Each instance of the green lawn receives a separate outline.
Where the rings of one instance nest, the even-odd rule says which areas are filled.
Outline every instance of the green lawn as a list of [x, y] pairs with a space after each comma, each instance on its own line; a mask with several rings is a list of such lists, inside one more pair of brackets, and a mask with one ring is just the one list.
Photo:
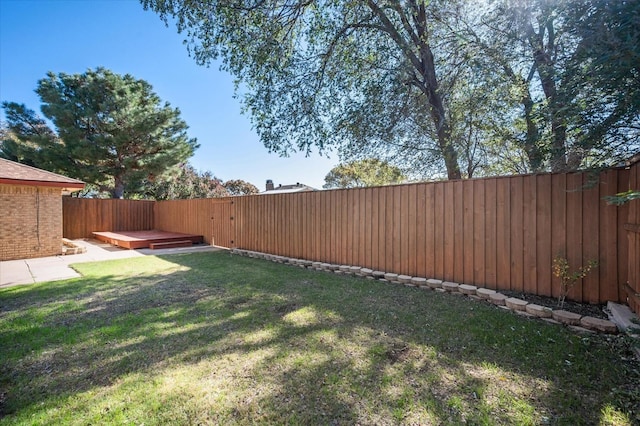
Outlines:
[[84, 278], [0, 290], [0, 424], [252, 424], [637, 424], [640, 420], [640, 367], [628, 348], [631, 342], [620, 336], [579, 335], [561, 327], [530, 319], [463, 297], [313, 271], [218, 252], [156, 257], [148, 257], [75, 265]]

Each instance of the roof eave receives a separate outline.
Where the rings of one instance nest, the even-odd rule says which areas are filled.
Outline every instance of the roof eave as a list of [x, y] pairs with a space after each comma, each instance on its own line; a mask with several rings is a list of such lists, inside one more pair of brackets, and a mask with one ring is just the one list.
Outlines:
[[4, 178], [0, 178], [0, 184], [30, 186], [56, 187], [64, 189], [71, 192], [77, 191], [83, 189], [86, 185], [82, 182], [64, 182], [48, 181], [28, 180], [14, 179]]

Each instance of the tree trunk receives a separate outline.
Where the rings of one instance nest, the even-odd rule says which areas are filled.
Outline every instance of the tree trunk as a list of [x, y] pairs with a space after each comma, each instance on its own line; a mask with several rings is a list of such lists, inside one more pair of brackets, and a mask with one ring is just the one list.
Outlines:
[[543, 161], [543, 155], [538, 144], [539, 144], [539, 131], [536, 123], [532, 116], [534, 103], [531, 97], [527, 83], [523, 79], [522, 84], [523, 95], [521, 101], [524, 108], [524, 113], [526, 125], [526, 136], [524, 149], [532, 172], [536, 173], [542, 171]]
[[442, 97], [439, 91], [439, 86], [435, 68], [435, 63], [433, 54], [430, 46], [428, 42], [429, 37], [426, 19], [425, 7], [422, 3], [418, 9], [417, 24], [417, 33], [419, 42], [419, 56], [420, 66], [419, 70], [422, 80], [420, 87], [427, 98], [429, 106], [429, 111], [431, 116], [437, 133], [438, 145], [444, 160], [447, 171], [448, 180], [459, 179], [462, 177], [458, 161], [458, 155], [452, 143], [451, 136], [451, 129], [446, 117], [446, 112]]
[[437, 131], [438, 144], [444, 160], [447, 171], [448, 180], [461, 179], [461, 173], [458, 162], [458, 155], [451, 142], [451, 129], [445, 117], [445, 112], [441, 97], [435, 90], [431, 90], [429, 96], [429, 105], [430, 113]]
[[124, 183], [121, 176], [116, 176], [114, 179], [114, 188], [112, 193], [112, 197], [118, 199], [123, 199], [124, 191], [125, 188]]
[[550, 121], [552, 134], [550, 165], [553, 172], [560, 172], [567, 171], [566, 144], [566, 126], [564, 122], [561, 103], [559, 99], [556, 80], [556, 73], [554, 60], [552, 54], [555, 49], [555, 30], [551, 11], [544, 10], [545, 20], [538, 19], [540, 32], [536, 32], [531, 23], [532, 17], [529, 17], [529, 23], [526, 29], [532, 51], [533, 60], [541, 83], [542, 89], [549, 106], [549, 112], [548, 116]]

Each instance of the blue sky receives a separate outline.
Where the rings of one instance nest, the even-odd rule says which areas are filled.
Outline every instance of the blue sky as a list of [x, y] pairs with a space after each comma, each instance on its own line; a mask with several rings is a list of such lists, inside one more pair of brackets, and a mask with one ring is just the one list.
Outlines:
[[288, 159], [269, 153], [253, 130], [248, 117], [240, 114], [240, 101], [233, 98], [233, 78], [213, 65], [208, 68], [199, 66], [189, 57], [181, 35], [172, 27], [167, 28], [156, 14], [144, 10], [137, 0], [0, 0], [0, 100], [23, 103], [40, 113], [39, 97], [34, 93], [38, 80], [45, 77], [47, 72], [83, 73], [88, 69], [102, 66], [121, 74], [127, 73], [149, 82], [163, 101], [167, 101], [181, 110], [183, 118], [190, 127], [189, 135], [198, 139], [200, 147], [190, 161], [199, 170], [209, 170], [223, 180], [242, 179], [252, 183], [262, 190], [266, 179], [273, 179], [276, 184], [304, 183], [320, 189], [324, 182], [324, 177], [339, 160], [334, 154], [331, 159], [314, 154], [307, 158], [301, 154], [293, 154]]

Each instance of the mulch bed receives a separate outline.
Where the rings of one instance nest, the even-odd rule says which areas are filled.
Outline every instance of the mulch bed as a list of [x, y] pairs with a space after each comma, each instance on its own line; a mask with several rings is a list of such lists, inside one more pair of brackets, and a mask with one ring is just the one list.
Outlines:
[[[605, 311], [605, 305], [580, 303], [568, 300], [566, 300], [562, 309], [571, 312], [585, 316], [589, 316], [604, 319], [609, 319]], [[526, 293], [510, 291], [499, 291], [507, 296], [521, 299], [534, 304], [551, 308], [555, 310], [560, 309], [558, 305], [558, 299], [556, 298], [534, 295]]]

